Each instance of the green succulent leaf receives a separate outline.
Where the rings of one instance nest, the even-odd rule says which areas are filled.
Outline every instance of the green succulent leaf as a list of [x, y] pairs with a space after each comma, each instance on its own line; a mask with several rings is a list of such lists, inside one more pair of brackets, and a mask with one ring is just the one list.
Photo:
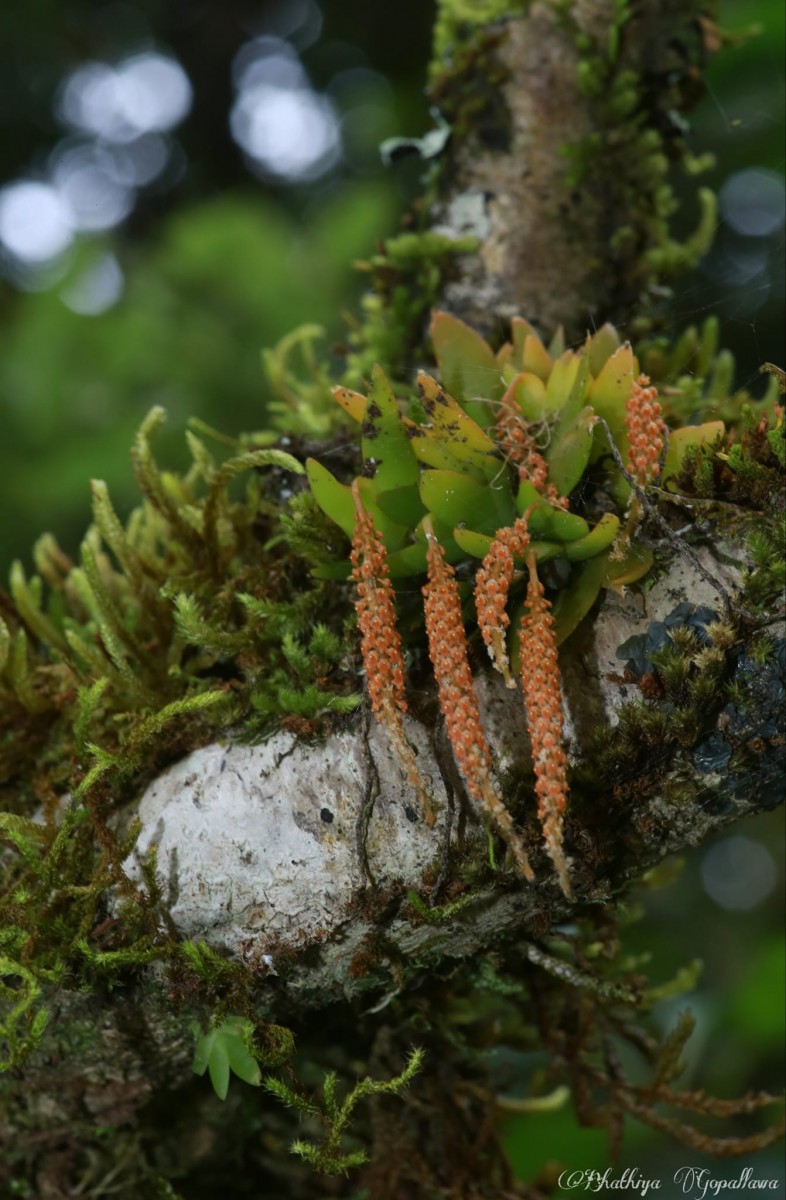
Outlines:
[[623, 555], [619, 557], [608, 556], [604, 585], [618, 590], [627, 585], [635, 582], [647, 574], [655, 560], [652, 550], [639, 542], [631, 544]]
[[[456, 457], [467, 462], [472, 462], [481, 467], [485, 465], [487, 457], [495, 452], [495, 445], [472, 416], [468, 414], [467, 407], [459, 405], [454, 398], [429, 375], [421, 370], [416, 378], [417, 389], [432, 432], [451, 447]], [[497, 405], [487, 404], [482, 406], [484, 417], [489, 409], [492, 418]]]
[[[307, 459], [306, 470], [313, 495], [325, 514], [339, 526], [351, 541], [354, 532], [356, 513], [351, 487], [341, 483], [317, 460]], [[359, 479], [358, 485], [363, 505], [371, 517], [375, 526], [382, 534], [388, 550], [398, 549], [406, 540], [408, 533], [407, 526], [390, 518], [377, 503], [371, 480]]]
[[550, 540], [567, 542], [586, 537], [589, 532], [589, 526], [584, 519], [563, 509], [552, 507], [534, 487], [531, 483], [523, 479], [520, 483], [516, 501], [516, 509], [521, 514], [534, 505], [535, 509], [530, 515], [528, 523], [530, 531], [537, 536], [543, 536]]
[[590, 611], [605, 584], [607, 574], [608, 554], [604, 554], [588, 559], [575, 574], [566, 588], [559, 592], [553, 606], [552, 612], [555, 620], [555, 632], [558, 644], [562, 643], [573, 633], [584, 618]]
[[[611, 354], [588, 390], [587, 399], [594, 409], [597, 415], [606, 421], [617, 447], [624, 458], [628, 450], [628, 440], [625, 422], [627, 400], [630, 395], [637, 368], [637, 363], [630, 346], [625, 344]], [[596, 429], [595, 436], [596, 451], [593, 457], [608, 453], [609, 449], [605, 433], [601, 430]]]
[[420, 477], [420, 496], [427, 509], [451, 527], [466, 524], [483, 533], [494, 534], [498, 529], [513, 524], [517, 514], [513, 498], [507, 486], [495, 488], [481, 484], [461, 473], [445, 470], [425, 470]]
[[[453, 532], [454, 539], [459, 546], [466, 554], [479, 559], [484, 558], [494, 540], [493, 536], [464, 528], [456, 528]], [[530, 542], [527, 549], [534, 552], [539, 563], [556, 557], [565, 552], [561, 543], [535, 540]]]
[[513, 344], [513, 352], [512, 361], [518, 371], [527, 371], [539, 376], [543, 381], [547, 380], [551, 370], [551, 359], [534, 327], [525, 319], [518, 317], [513, 317], [511, 324], [511, 329]]
[[519, 408], [525, 421], [531, 423], [540, 423], [545, 419], [548, 409], [546, 387], [542, 379], [531, 372], [519, 372], [510, 382], [503, 398], [503, 402], [511, 403]]
[[696, 426], [685, 426], [670, 432], [669, 443], [663, 465], [662, 480], [664, 487], [668, 480], [679, 475], [683, 467], [686, 455], [691, 447], [708, 446], [718, 443], [725, 433], [725, 426], [723, 420], [715, 420]]
[[595, 379], [599, 376], [609, 358], [621, 347], [620, 338], [614, 326], [607, 322], [588, 340], [587, 355], [591, 374]]
[[410, 486], [417, 483], [419, 467], [399, 411], [398, 402], [382, 369], [378, 365], [373, 368], [372, 383], [362, 425], [362, 451], [365, 468], [364, 475], [373, 481], [374, 493], [388, 491], [393, 488]]
[[566, 543], [562, 549], [565, 556], [569, 561], [581, 561], [594, 557], [610, 547], [619, 531], [620, 521], [616, 514], [606, 513], [598, 523], [585, 537]]
[[551, 411], [561, 411], [570, 399], [579, 371], [581, 363], [581, 357], [571, 350], [567, 350], [552, 364], [546, 385], [546, 396], [548, 407]]
[[411, 528], [417, 525], [425, 513], [418, 483], [393, 488], [388, 491], [378, 492], [375, 498], [380, 510], [393, 521]]
[[306, 462], [306, 471], [311, 490], [322, 511], [341, 528], [348, 538], [352, 538], [356, 516], [355, 506], [350, 487], [339, 482], [323, 465], [313, 458], [308, 458]]
[[391, 554], [388, 559], [388, 568], [391, 579], [402, 578], [425, 573], [427, 565], [426, 552], [427, 548], [424, 540], [405, 547]]
[[589, 461], [593, 445], [593, 429], [598, 420], [592, 406], [585, 406], [568, 425], [555, 433], [544, 455], [548, 465], [548, 476], [560, 495], [567, 497], [582, 477]]
[[499, 400], [505, 387], [497, 359], [487, 342], [473, 329], [452, 315], [441, 311], [434, 311], [430, 329], [434, 351], [443, 385], [447, 392], [461, 402], [466, 413], [485, 428], [493, 422], [494, 406], [477, 403], [477, 397], [494, 401]]
[[406, 525], [388, 516], [378, 505], [372, 480], [361, 478], [357, 482], [364, 508], [372, 519], [375, 527], [382, 535], [388, 551], [397, 550], [406, 543], [410, 532]]

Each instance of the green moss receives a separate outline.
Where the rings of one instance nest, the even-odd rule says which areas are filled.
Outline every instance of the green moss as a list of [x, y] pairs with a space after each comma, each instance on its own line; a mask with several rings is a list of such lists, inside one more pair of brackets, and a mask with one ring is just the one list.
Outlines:
[[[34, 555], [38, 573], [31, 577], [15, 563], [0, 625], [0, 807], [0, 834], [5, 856], [0, 902], [0, 957], [7, 982], [0, 995], [0, 1045], [6, 1066], [16, 1064], [40, 1038], [47, 1017], [42, 998], [48, 985], [67, 970], [72, 986], [110, 985], [155, 960], [165, 962], [184, 998], [222, 1004], [247, 988], [246, 973], [203, 947], [175, 944], [159, 914], [161, 895], [153, 856], [143, 865], [143, 887], [129, 881], [122, 868], [138, 834], [134, 824], [120, 837], [112, 815], [169, 761], [231, 727], [259, 733], [292, 716], [310, 720], [313, 728], [358, 704], [344, 648], [347, 612], [341, 596], [310, 577], [310, 564], [298, 555], [317, 519], [307, 501], [296, 500], [301, 464], [284, 449], [255, 445], [253, 436], [234, 444], [235, 453], [218, 462], [202, 438], [188, 434], [192, 465], [181, 475], [162, 470], [154, 457], [151, 439], [163, 413], [154, 409], [136, 439], [131, 456], [144, 503], [122, 522], [102, 482], [93, 483], [93, 524], [83, 542], [79, 564], [71, 563], [50, 536], [40, 539]], [[96, 944], [91, 934], [105, 916], [107, 888], [116, 889], [120, 921], [115, 935]]]
[[432, 73], [436, 74], [443, 66], [445, 60], [453, 56], [461, 45], [476, 30], [483, 29], [492, 23], [505, 17], [519, 14], [528, 7], [528, 0], [439, 0], [433, 35], [433, 60]]
[[473, 251], [477, 244], [474, 238], [455, 239], [429, 231], [401, 234], [386, 241], [381, 251], [359, 265], [369, 276], [370, 289], [362, 296], [360, 321], [349, 333], [349, 350], [343, 379], [347, 386], [356, 387], [369, 379], [375, 363], [385, 363], [393, 379], [407, 379], [408, 364], [422, 357], [426, 318], [452, 269], [455, 257]]

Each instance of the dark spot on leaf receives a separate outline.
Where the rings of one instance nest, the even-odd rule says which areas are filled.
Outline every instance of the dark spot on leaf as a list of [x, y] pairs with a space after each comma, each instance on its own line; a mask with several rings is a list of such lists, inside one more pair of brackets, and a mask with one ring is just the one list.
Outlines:
[[368, 439], [373, 439], [377, 437], [379, 433], [379, 431], [372, 421], [368, 420], [364, 420], [361, 427], [363, 436]]
[[375, 420], [382, 416], [382, 411], [375, 402], [370, 402], [367, 408], [366, 413], [367, 417], [373, 420]]
[[372, 458], [364, 461], [362, 468], [362, 477], [370, 479], [374, 477], [382, 461]]

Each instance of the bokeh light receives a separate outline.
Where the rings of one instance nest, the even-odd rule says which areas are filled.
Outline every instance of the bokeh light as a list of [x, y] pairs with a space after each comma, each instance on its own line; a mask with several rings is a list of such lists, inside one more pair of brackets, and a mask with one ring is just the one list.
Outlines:
[[290, 181], [311, 181], [325, 174], [341, 159], [341, 142], [338, 116], [331, 99], [314, 91], [294, 48], [281, 38], [264, 37], [253, 40], [242, 47], [233, 64], [233, 79], [238, 94], [230, 115], [230, 129], [235, 140], [245, 152], [251, 169], [264, 176]]
[[87, 316], [97, 316], [111, 308], [120, 298], [123, 292], [125, 280], [123, 272], [116, 257], [107, 251], [89, 264], [72, 280], [62, 289], [61, 296], [65, 304], [77, 314]]
[[724, 909], [741, 912], [755, 908], [771, 894], [777, 884], [777, 868], [771, 853], [762, 842], [743, 835], [733, 835], [718, 841], [707, 850], [702, 859], [701, 876], [705, 890], [712, 900]]
[[71, 132], [57, 144], [49, 157], [47, 179], [13, 181], [0, 192], [0, 250], [4, 251], [7, 273], [22, 287], [40, 287], [52, 282], [50, 267], [70, 248], [77, 235], [106, 232], [122, 223], [134, 209], [138, 191], [164, 176], [178, 150], [169, 133], [188, 116], [193, 100], [192, 86], [183, 68], [174, 58], [152, 51], [127, 56], [116, 68], [101, 62], [87, 62], [66, 77], [54, 104], [58, 118]]
[[735, 232], [748, 237], [766, 237], [776, 233], [786, 224], [786, 188], [783, 177], [761, 168], [752, 168], [734, 173], [724, 183], [719, 192], [720, 209], [725, 221]]
[[131, 141], [143, 134], [168, 131], [176, 127], [189, 113], [193, 99], [191, 84], [183, 68], [172, 58], [153, 52], [146, 52], [126, 58], [116, 69], [105, 63], [92, 62], [82, 65], [68, 76], [61, 91], [58, 109], [61, 119], [74, 129], [120, 143]]
[[73, 226], [69, 209], [57, 189], [46, 183], [21, 179], [0, 190], [0, 243], [13, 257], [33, 264], [46, 262], [61, 255], [73, 241]]

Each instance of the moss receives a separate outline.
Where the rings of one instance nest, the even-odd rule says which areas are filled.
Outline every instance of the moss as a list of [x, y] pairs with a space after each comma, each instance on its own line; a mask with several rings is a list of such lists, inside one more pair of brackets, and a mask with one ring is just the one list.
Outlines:
[[[671, 235], [670, 220], [678, 206], [670, 180], [675, 161], [691, 175], [712, 165], [708, 158], [700, 162], [692, 157], [677, 125], [677, 116], [694, 101], [692, 72], [675, 60], [673, 70], [651, 77], [626, 65], [625, 44], [628, 24], [638, 16], [626, 0], [616, 0], [609, 25], [601, 39], [596, 40], [577, 23], [575, 11], [570, 5], [555, 5], [563, 26], [574, 41], [578, 57], [576, 82], [592, 113], [592, 133], [562, 147], [567, 163], [567, 181], [572, 188], [603, 187], [607, 207], [626, 215], [608, 240], [609, 258], [603, 268], [626, 280], [644, 299], [630, 329], [638, 337], [652, 327], [646, 299], [673, 275], [696, 264], [710, 247], [716, 224], [716, 199], [709, 189], [701, 188], [698, 195], [700, 214], [695, 230], [680, 242]], [[700, 60], [695, 46], [689, 53], [695, 57], [694, 72], [699, 70]]]
[[[155, 409], [141, 429], [131, 455], [144, 503], [122, 523], [102, 482], [93, 483], [93, 525], [83, 541], [79, 565], [71, 563], [50, 536], [41, 539], [33, 552], [38, 572], [30, 578], [18, 562], [11, 571], [11, 597], [3, 597], [0, 741], [0, 835], [6, 846], [0, 906], [0, 955], [4, 977], [0, 1039], [6, 1067], [18, 1063], [44, 1034], [47, 996], [55, 982], [101, 988], [129, 978], [153, 960], [167, 964], [174, 990], [186, 1003], [236, 1007], [248, 1003], [249, 973], [190, 942], [179, 945], [166, 931], [154, 856], [144, 865], [142, 886], [127, 879], [122, 866], [137, 837], [134, 823], [120, 836], [113, 814], [168, 762], [231, 727], [259, 734], [289, 716], [309, 719], [314, 730], [357, 705], [344, 647], [346, 611], [340, 595], [310, 577], [310, 564], [299, 555], [319, 519], [297, 495], [300, 462], [282, 449], [255, 446], [253, 438], [235, 444], [236, 453], [217, 462], [201, 437], [187, 435], [193, 464], [182, 476], [162, 471], [153, 455], [152, 436], [163, 415]], [[120, 920], [105, 922], [107, 890], [115, 889]]]
[[508, 16], [518, 15], [528, 7], [528, 0], [439, 0], [433, 35], [433, 53], [432, 76], [443, 69], [445, 61], [453, 58], [474, 32], [485, 30], [494, 22]]
[[477, 246], [474, 238], [456, 239], [430, 231], [403, 233], [384, 242], [380, 251], [358, 267], [369, 275], [370, 289], [362, 296], [360, 321], [349, 331], [349, 348], [344, 375], [346, 386], [355, 387], [369, 379], [375, 364], [385, 363], [393, 378], [406, 380], [408, 364], [422, 357], [425, 321], [452, 270], [457, 256], [471, 252]]

